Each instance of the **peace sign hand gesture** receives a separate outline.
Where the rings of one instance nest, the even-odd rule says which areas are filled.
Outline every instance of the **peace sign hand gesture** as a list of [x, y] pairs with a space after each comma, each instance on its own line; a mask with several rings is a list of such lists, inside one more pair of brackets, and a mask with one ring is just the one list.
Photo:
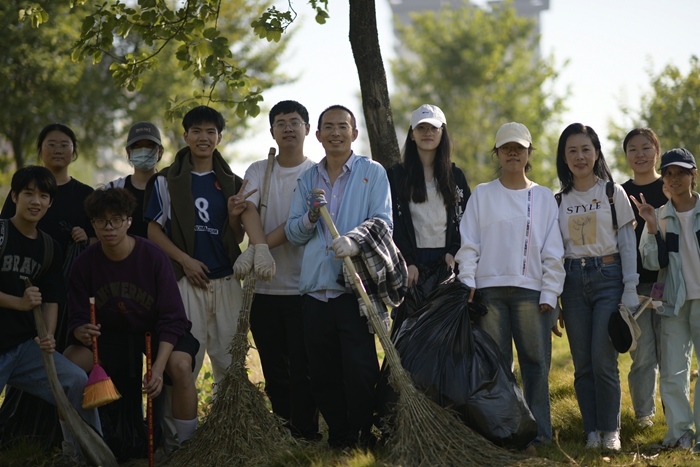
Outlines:
[[247, 198], [258, 191], [258, 188], [254, 189], [249, 192], [245, 193], [245, 188], [248, 183], [248, 180], [244, 180], [244, 181], [236, 195], [231, 196], [228, 200], [228, 209], [230, 217], [236, 217], [241, 215], [245, 211], [247, 203]]
[[651, 205], [646, 202], [644, 195], [640, 193], [641, 202], [637, 201], [637, 200], [634, 196], [630, 195], [630, 198], [637, 208], [639, 214], [646, 222], [647, 229], [650, 234], [655, 235], [657, 231], [655, 208]]

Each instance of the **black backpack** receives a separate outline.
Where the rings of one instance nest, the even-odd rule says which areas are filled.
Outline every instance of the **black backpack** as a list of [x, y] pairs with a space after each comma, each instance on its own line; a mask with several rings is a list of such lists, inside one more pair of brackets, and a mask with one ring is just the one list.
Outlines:
[[[33, 282], [38, 282], [48, 270], [54, 258], [54, 249], [53, 240], [49, 235], [39, 229], [44, 245], [44, 256], [41, 268], [39, 270], [34, 278], [32, 278]], [[9, 219], [0, 219], [0, 258], [3, 257], [7, 242], [7, 238], [9, 234]]]

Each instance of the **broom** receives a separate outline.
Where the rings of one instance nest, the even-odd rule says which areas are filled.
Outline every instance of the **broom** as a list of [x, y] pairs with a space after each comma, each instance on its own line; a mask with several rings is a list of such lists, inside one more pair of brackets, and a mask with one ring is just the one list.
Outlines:
[[[84, 391], [83, 408], [88, 409], [96, 408], [105, 405], [118, 399], [121, 397], [110, 378], [98, 363], [98, 351], [97, 336], [92, 336], [93, 360], [93, 368], [89, 376], [87, 384]], [[90, 314], [91, 324], [96, 326], [95, 297], [89, 297], [90, 307]]]
[[[367, 293], [350, 257], [344, 257], [344, 264], [348, 274], [352, 277], [356, 288], [368, 310], [368, 318], [385, 352], [385, 356], [391, 368], [389, 382], [399, 395], [398, 401], [395, 407], [395, 424], [387, 445], [389, 462], [404, 467], [460, 467], [470, 465], [486, 466], [543, 465], [558, 465], [550, 460], [535, 458], [526, 458], [519, 454], [510, 452], [494, 445], [462, 423], [456, 414], [440, 406], [429, 399], [415, 387], [409, 375], [402, 366], [399, 355]], [[340, 236], [326, 206], [321, 206], [320, 211], [324, 221], [334, 239]]]
[[[154, 438], [153, 415], [153, 402], [151, 398], [147, 396], [147, 417], [148, 439], [148, 467], [154, 467], [155, 464], [154, 459]], [[145, 336], [146, 364], [146, 369], [147, 381], [150, 382], [152, 375], [152, 346], [151, 333], [146, 331]]]
[[[205, 421], [196, 431], [188, 443], [174, 453], [167, 465], [178, 467], [218, 467], [224, 465], [228, 467], [241, 467], [268, 466], [278, 453], [295, 443], [289, 431], [284, 427], [285, 421], [270, 411], [267, 407], [264, 393], [249, 379], [246, 364], [246, 358], [250, 345], [248, 340], [249, 322], [249, 314], [253, 299], [256, 279], [252, 272], [245, 277], [244, 284], [243, 307], [240, 313], [237, 324], [237, 331], [229, 348], [232, 361], [217, 389], [216, 395]], [[265, 214], [267, 207], [268, 189], [274, 163], [275, 148], [270, 148], [259, 209], [261, 221], [264, 227]]]
[[[55, 400], [60, 418], [65, 422], [76, 441], [79, 445], [83, 454], [89, 465], [107, 467], [118, 467], [118, 463], [112, 452], [95, 429], [86, 423], [69, 401], [58, 378], [53, 354], [42, 350], [42, 358], [48, 381]], [[32, 309], [39, 338], [45, 338], [48, 333], [40, 305]], [[31, 281], [25, 277], [25, 287], [32, 287]]]

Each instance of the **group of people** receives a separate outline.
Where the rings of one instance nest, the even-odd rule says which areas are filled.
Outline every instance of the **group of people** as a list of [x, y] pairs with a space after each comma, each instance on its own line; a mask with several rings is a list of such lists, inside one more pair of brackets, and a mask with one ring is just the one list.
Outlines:
[[[91, 343], [96, 337], [107, 373], [129, 357], [140, 365], [144, 333], [152, 332], [156, 341], [152, 377], [140, 380], [140, 390], [163, 403], [166, 452], [190, 438], [198, 425], [195, 381], [207, 352], [218, 384], [232, 360], [228, 351], [243, 303], [240, 279], [251, 273], [257, 276], [250, 321], [273, 411], [287, 421], [293, 436], [311, 441], [319, 439], [319, 411], [328, 425], [328, 444], [335, 448], [372, 445], [376, 386], [380, 375], [373, 332], [361, 304], [343, 279], [341, 258], [371, 255], [386, 284], [370, 284], [369, 290], [393, 288], [399, 293], [420, 282], [426, 268], [443, 264], [470, 288], [469, 302], [479, 295], [488, 312], [476, 321], [493, 339], [512, 366], [515, 343], [525, 397], [539, 428], [532, 447], [552, 440], [548, 377], [551, 363], [551, 335], [566, 326], [575, 369], [575, 388], [588, 447], [620, 451], [621, 393], [616, 351], [608, 336], [608, 320], [620, 303], [635, 311], [657, 281], [665, 284], [662, 306], [644, 311], [637, 320], [641, 330], [628, 379], [638, 425], [649, 428], [654, 422], [657, 372], [668, 428], [664, 444], [691, 448], [700, 412], [689, 407], [689, 376], [693, 344], [700, 344], [694, 314], [700, 313], [700, 210], [695, 190], [697, 170], [692, 153], [676, 148], [661, 155], [658, 137], [649, 128], [634, 129], [622, 143], [634, 177], [623, 185], [614, 184], [595, 130], [579, 123], [569, 125], [560, 136], [555, 163], [562, 190], [557, 194], [527, 178], [534, 149], [530, 132], [522, 123], [508, 122], [497, 131], [492, 152], [498, 166], [497, 178], [471, 191], [464, 173], [454, 164], [446, 117], [437, 106], [425, 104], [412, 113], [401, 161], [389, 170], [351, 149], [358, 133], [355, 115], [343, 105], [329, 106], [318, 117], [316, 136], [326, 154], [318, 164], [304, 156], [304, 142], [312, 128], [307, 109], [296, 101], [281, 101], [269, 111], [270, 132], [279, 149], [267, 182], [267, 159], [252, 163], [243, 179], [235, 175], [217, 149], [226, 125], [222, 114], [207, 106], [194, 107], [183, 119], [185, 145], [169, 167], [156, 171], [164, 150], [158, 128], [150, 122], [139, 122], [130, 129], [125, 150], [135, 172], [94, 191], [68, 175], [68, 165], [77, 155], [76, 135], [65, 125], [50, 124], [40, 134], [36, 145], [45, 167], [29, 166], [16, 171], [0, 220], [0, 387], [12, 386], [55, 404], [47, 382], [41, 376], [40, 349], [54, 353], [61, 381], [72, 403], [80, 409], [83, 389], [93, 365]], [[50, 335], [39, 340], [30, 310], [41, 305]], [[320, 213], [324, 205], [341, 235], [334, 239]], [[96, 410], [81, 410], [86, 421], [99, 431], [101, 422]], [[64, 432], [64, 453], [81, 456], [68, 432]], [[96, 323], [91, 323], [89, 297], [95, 297]], [[268, 195], [264, 218], [259, 207], [266, 189]], [[69, 255], [71, 244], [80, 244], [85, 251]], [[246, 251], [240, 252], [245, 233], [249, 239]]]

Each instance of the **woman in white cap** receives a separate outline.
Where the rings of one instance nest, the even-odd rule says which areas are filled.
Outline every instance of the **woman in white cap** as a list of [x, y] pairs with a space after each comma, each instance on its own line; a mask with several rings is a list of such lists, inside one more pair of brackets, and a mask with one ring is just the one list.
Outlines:
[[[459, 224], [471, 190], [462, 171], [451, 161], [452, 143], [448, 133], [445, 116], [440, 107], [424, 104], [412, 113], [410, 125], [403, 150], [403, 161], [390, 169], [388, 175], [391, 188], [394, 227], [393, 239], [406, 261], [408, 268], [408, 288], [418, 283], [420, 276], [419, 267], [432, 265], [437, 262], [444, 262], [450, 270], [455, 267], [454, 257], [460, 246]], [[398, 328], [405, 312], [405, 306], [401, 306], [394, 317], [394, 330]]]
[[107, 188], [124, 188], [137, 198], [137, 206], [132, 215], [133, 220], [129, 230], [129, 234], [147, 238], [147, 228], [148, 224], [143, 218], [143, 209], [146, 183], [156, 171], [155, 167], [162, 157], [164, 151], [159, 130], [153, 123], [144, 121], [134, 124], [130, 129], [126, 145], [127, 158], [134, 169], [134, 174], [119, 178], [107, 184]]
[[538, 434], [532, 445], [551, 443], [552, 433], [548, 379], [551, 357], [551, 340], [550, 336], [557, 299], [563, 288], [565, 275], [561, 260], [564, 251], [558, 225], [557, 204], [551, 191], [528, 179], [526, 172], [531, 168], [530, 157], [533, 150], [531, 134], [522, 123], [510, 122], [499, 127], [492, 152], [499, 162], [500, 178], [476, 187], [468, 203], [461, 225], [461, 247], [456, 257], [459, 268], [459, 279], [472, 289], [469, 301], [473, 299], [475, 287], [479, 289], [488, 312], [476, 323], [495, 340], [505, 358], [513, 365], [512, 341], [516, 345], [525, 398], [537, 422]]
[[[693, 346], [697, 354], [700, 347], [700, 247], [698, 238], [700, 230], [700, 196], [695, 190], [697, 186], [697, 167], [694, 157], [687, 149], [678, 148], [665, 152], [661, 158], [661, 175], [670, 196], [670, 202], [656, 209], [641, 194], [639, 200], [631, 197], [646, 225], [639, 244], [644, 267], [650, 270], [660, 270], [658, 279], [664, 286], [662, 301], [660, 331], [660, 391], [668, 428], [663, 441], [664, 445], [688, 449], [694, 437], [693, 426], [700, 427], [700, 396], [696, 382], [694, 408], [690, 404], [690, 370]], [[692, 450], [693, 454], [700, 454], [700, 443], [696, 443]]]
[[574, 367], [574, 386], [581, 414], [587, 449], [603, 448], [614, 451], [621, 451], [620, 430], [621, 391], [618, 365], [618, 354], [609, 337], [608, 328], [610, 317], [617, 309], [620, 302], [634, 312], [639, 305], [636, 289], [638, 281], [636, 258], [636, 239], [633, 226], [634, 214], [624, 188], [614, 183], [603, 154], [598, 136], [592, 128], [579, 123], [568, 125], [559, 138], [556, 163], [562, 190], [557, 196], [560, 201], [559, 212], [559, 225], [564, 243], [564, 263], [566, 278], [561, 298], [563, 321], [566, 326]]

